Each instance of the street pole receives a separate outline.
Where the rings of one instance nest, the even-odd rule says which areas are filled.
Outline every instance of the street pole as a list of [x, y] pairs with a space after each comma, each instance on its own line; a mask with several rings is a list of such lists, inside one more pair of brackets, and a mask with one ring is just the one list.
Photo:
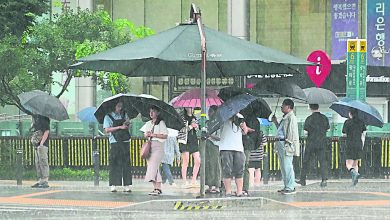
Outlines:
[[201, 19], [201, 13], [192, 2], [191, 7], [190, 15], [194, 22], [196, 21], [199, 31], [201, 42], [201, 98], [201, 118], [200, 123], [202, 135], [201, 134], [200, 147], [201, 160], [200, 173], [200, 197], [204, 197], [205, 193], [205, 163], [206, 159], [205, 157], [206, 141], [204, 137], [206, 132], [205, 121], [206, 123], [206, 101], [205, 97], [206, 91], [206, 57], [207, 51], [205, 34], [203, 29], [203, 25]]

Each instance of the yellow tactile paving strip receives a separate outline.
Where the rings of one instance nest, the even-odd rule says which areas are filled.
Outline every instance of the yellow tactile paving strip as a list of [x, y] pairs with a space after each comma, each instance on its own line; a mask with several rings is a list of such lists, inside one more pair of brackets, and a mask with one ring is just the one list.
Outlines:
[[0, 197], [0, 203], [7, 204], [12, 204], [35, 205], [39, 205], [62, 206], [67, 206], [90, 207], [113, 208], [125, 207], [135, 202], [125, 202], [105, 201], [83, 200], [73, 200], [55, 199], [51, 199], [29, 198], [29, 197], [49, 194], [61, 192], [65, 190], [52, 190], [50, 191], [40, 192], [22, 195], [10, 197]]

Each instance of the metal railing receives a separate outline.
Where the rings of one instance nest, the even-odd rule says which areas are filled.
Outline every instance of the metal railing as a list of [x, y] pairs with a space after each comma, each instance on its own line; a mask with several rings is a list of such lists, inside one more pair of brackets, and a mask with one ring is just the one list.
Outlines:
[[[49, 144], [49, 164], [51, 168], [62, 168], [67, 167], [77, 169], [96, 167], [97, 161], [99, 169], [106, 169], [109, 164], [109, 145], [108, 138], [104, 137], [72, 137], [60, 138], [55, 137], [50, 139]], [[364, 153], [360, 162], [360, 172], [367, 177], [374, 177], [383, 178], [390, 175], [390, 138], [370, 137], [365, 141]], [[32, 169], [34, 166], [34, 148], [30, 142], [29, 138], [9, 136], [11, 137], [0, 137], [0, 164], [6, 161], [12, 163], [17, 161], [15, 152], [21, 152], [23, 165], [27, 169]], [[334, 137], [328, 139], [328, 146], [326, 150], [329, 163], [328, 165], [330, 178], [340, 178], [348, 175], [345, 166], [345, 138]], [[276, 151], [276, 140], [270, 136], [264, 150], [266, 156], [262, 163], [263, 172], [267, 172], [270, 178], [280, 178], [280, 165]], [[129, 144], [132, 170], [132, 174], [137, 177], [143, 176], [146, 171], [146, 161], [140, 157], [140, 149], [145, 139], [141, 138], [133, 138]], [[295, 175], [299, 174], [302, 163], [302, 157], [298, 157], [294, 158]], [[180, 176], [181, 167], [175, 160], [172, 170], [173, 175]], [[318, 168], [318, 163], [314, 163], [308, 175], [314, 177], [319, 173]], [[302, 138], [301, 143], [301, 156], [303, 153], [306, 141]], [[189, 175], [192, 171], [193, 159], [191, 156], [188, 172]]]

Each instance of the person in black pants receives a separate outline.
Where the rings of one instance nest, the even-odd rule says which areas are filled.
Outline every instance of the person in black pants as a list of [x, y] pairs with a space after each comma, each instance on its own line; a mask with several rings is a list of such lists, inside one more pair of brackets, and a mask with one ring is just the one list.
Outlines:
[[122, 186], [122, 178], [123, 180], [124, 192], [131, 192], [129, 186], [132, 185], [132, 181], [130, 159], [130, 147], [129, 143], [130, 139], [129, 127], [130, 123], [127, 114], [122, 111], [123, 106], [123, 102], [118, 102], [115, 106], [115, 110], [105, 116], [103, 126], [106, 132], [109, 133], [110, 150], [109, 157], [109, 185], [111, 188], [111, 192], [117, 192], [117, 186]]
[[307, 185], [306, 184], [306, 179], [307, 171], [310, 165], [310, 161], [315, 157], [320, 163], [322, 180], [320, 186], [325, 188], [327, 185], [328, 173], [328, 169], [326, 157], [326, 152], [327, 142], [326, 133], [330, 128], [328, 118], [324, 115], [320, 113], [318, 104], [310, 104], [309, 107], [312, 112], [312, 114], [305, 120], [304, 127], [305, 132], [307, 132], [307, 137], [305, 149], [303, 157], [303, 163], [301, 171], [301, 178], [297, 183], [303, 186]]

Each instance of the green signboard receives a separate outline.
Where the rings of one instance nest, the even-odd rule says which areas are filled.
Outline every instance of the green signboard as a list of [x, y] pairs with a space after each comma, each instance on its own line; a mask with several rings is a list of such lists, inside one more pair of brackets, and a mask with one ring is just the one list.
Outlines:
[[366, 56], [366, 40], [362, 39], [349, 39], [347, 45], [347, 74], [346, 81], [347, 79], [346, 86], [346, 96], [353, 99], [363, 100], [364, 101], [366, 97], [366, 68], [367, 70], [366, 63], [367, 65]]

